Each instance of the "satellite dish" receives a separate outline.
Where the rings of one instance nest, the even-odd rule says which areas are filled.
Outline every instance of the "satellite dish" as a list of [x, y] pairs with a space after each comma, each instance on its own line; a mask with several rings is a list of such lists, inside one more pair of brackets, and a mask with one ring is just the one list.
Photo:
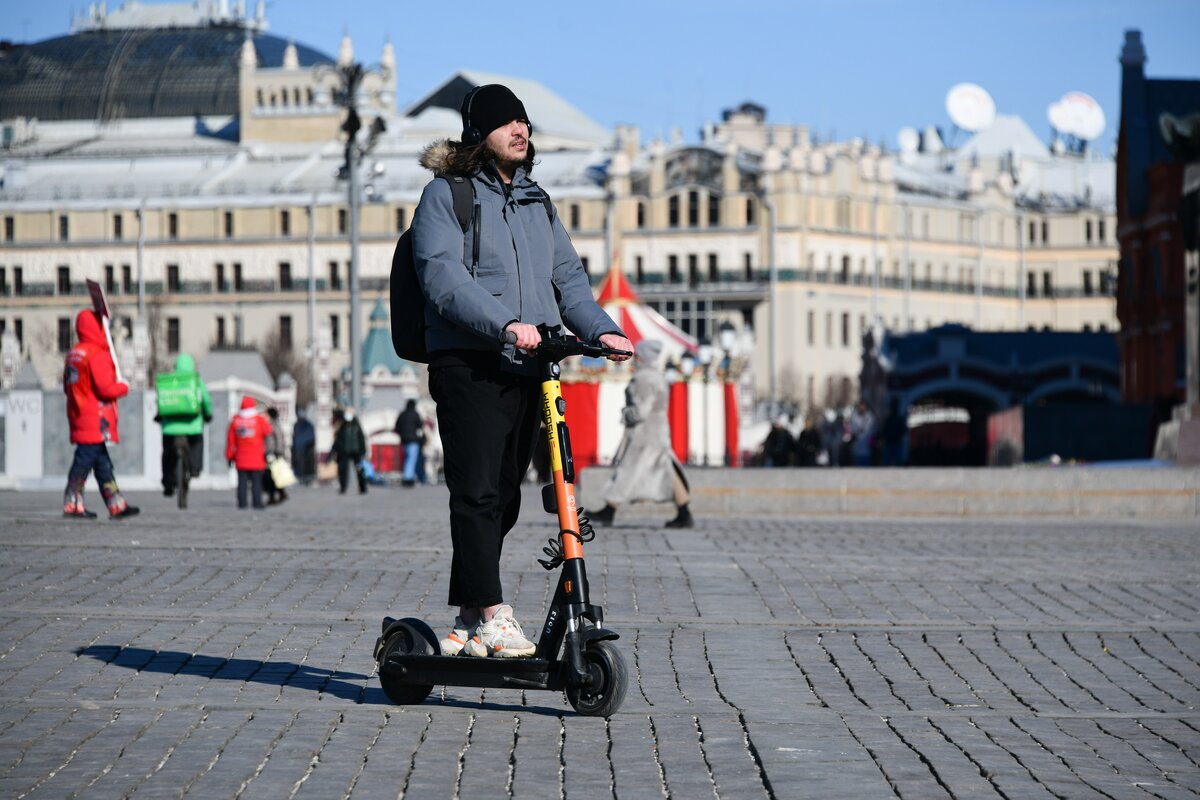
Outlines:
[[916, 129], [911, 127], [905, 127], [898, 132], [897, 139], [899, 148], [902, 153], [913, 153], [918, 150], [920, 142], [920, 135]]
[[1058, 100], [1047, 107], [1047, 118], [1051, 125], [1054, 131], [1061, 133], [1069, 133], [1071, 122], [1068, 109]]
[[970, 83], [960, 83], [950, 89], [946, 97], [946, 110], [951, 119], [958, 128], [971, 132], [981, 131], [990, 126], [995, 118], [995, 104], [989, 93], [980, 86]]
[[1085, 141], [1095, 140], [1104, 132], [1106, 122], [1103, 110], [1095, 99], [1083, 92], [1070, 92], [1062, 97], [1058, 104], [1062, 110], [1062, 115], [1069, 126], [1062, 131], [1072, 134]]

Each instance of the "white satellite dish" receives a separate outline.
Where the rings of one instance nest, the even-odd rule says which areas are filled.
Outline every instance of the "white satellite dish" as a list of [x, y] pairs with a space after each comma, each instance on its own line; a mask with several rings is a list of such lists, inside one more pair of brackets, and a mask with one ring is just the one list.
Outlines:
[[905, 127], [898, 132], [897, 139], [899, 148], [902, 153], [913, 153], [918, 150], [920, 142], [920, 134], [915, 128], [909, 127]]
[[1059, 100], [1047, 106], [1047, 118], [1055, 132], [1068, 133], [1071, 122], [1068, 111]]
[[1105, 116], [1101, 107], [1095, 99], [1083, 92], [1070, 92], [1062, 97], [1058, 104], [1062, 110], [1062, 114], [1069, 126], [1064, 131], [1086, 141], [1096, 140], [1104, 131], [1106, 124]]
[[990, 126], [994, 120], [996, 111], [994, 101], [988, 92], [978, 85], [970, 83], [960, 83], [950, 89], [946, 97], [946, 110], [951, 119], [958, 128], [971, 132], [981, 131]]

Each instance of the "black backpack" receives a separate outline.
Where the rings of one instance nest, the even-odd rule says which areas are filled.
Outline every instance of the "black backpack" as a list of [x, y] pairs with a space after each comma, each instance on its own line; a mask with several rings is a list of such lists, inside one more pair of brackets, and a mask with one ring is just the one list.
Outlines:
[[[425, 298], [415, 270], [410, 226], [400, 237], [394, 252], [390, 277], [390, 315], [392, 342], [395, 352], [403, 359], [419, 363], [428, 363], [429, 357], [425, 340]], [[473, 231], [470, 270], [474, 277], [478, 264], [480, 240], [479, 206], [476, 201], [473, 182], [468, 177], [439, 175], [437, 177], [447, 181], [451, 189], [455, 216], [465, 236], [469, 229]], [[553, 224], [554, 208], [549, 196], [542, 190], [542, 199], [549, 219]]]

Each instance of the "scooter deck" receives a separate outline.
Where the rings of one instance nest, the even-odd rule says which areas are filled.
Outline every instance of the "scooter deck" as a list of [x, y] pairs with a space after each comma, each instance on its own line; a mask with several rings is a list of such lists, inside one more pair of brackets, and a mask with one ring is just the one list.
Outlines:
[[469, 686], [487, 688], [559, 689], [558, 672], [559, 665], [540, 658], [478, 658], [466, 656], [454, 656], [403, 654], [394, 654], [385, 659], [380, 668], [381, 672], [400, 679], [406, 684], [423, 685]]

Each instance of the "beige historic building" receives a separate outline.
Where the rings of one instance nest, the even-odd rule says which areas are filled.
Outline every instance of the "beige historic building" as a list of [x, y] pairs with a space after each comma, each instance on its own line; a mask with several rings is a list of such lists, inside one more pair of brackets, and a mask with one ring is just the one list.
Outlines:
[[[435, 137], [458, 137], [458, 102], [473, 85], [500, 80], [512, 86], [533, 116], [539, 159], [534, 175], [548, 191], [596, 283], [616, 263], [646, 300], [689, 333], [712, 340], [723, 321], [738, 327], [757, 395], [811, 406], [853, 399], [860, 363], [862, 334], [874, 321], [899, 332], [955, 322], [982, 329], [1113, 329], [1116, 319], [1110, 289], [1116, 258], [1113, 160], [1051, 151], [1019, 118], [1005, 117], [951, 149], [932, 128], [905, 150], [890, 152], [860, 141], [819, 142], [805, 126], [769, 124], [764, 110], [747, 103], [704, 130], [698, 143], [643, 141], [635, 128], [606, 130], [535, 81], [461, 71], [402, 111], [396, 111], [396, 55], [386, 46], [357, 97], [367, 154], [362, 167], [360, 274], [363, 318], [386, 292], [392, 250], [430, 176], [415, 163], [421, 147]], [[337, 69], [356, 60], [349, 39], [335, 58], [266, 33], [266, 20], [216, 5], [136, 6], [81, 21], [73, 35], [0, 53], [0, 115], [5, 131], [0, 160], [0, 322], [47, 386], [57, 382], [75, 311], [88, 303], [84, 279], [105, 284], [118, 320], [119, 345], [133, 370], [161, 367], [173, 352], [268, 344], [306, 358], [323, 330], [335, 373], [349, 361], [349, 223]], [[137, 68], [156, 41], [174, 54], [150, 82]], [[146, 12], [159, 7], [178, 10], [168, 21]]]

